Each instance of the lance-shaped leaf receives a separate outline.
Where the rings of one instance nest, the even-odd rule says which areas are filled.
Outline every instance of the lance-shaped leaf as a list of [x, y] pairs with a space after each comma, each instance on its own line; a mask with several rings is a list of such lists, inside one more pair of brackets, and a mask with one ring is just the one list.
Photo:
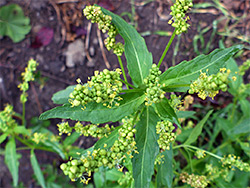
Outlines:
[[15, 139], [13, 136], [7, 143], [5, 147], [5, 162], [8, 167], [9, 170], [12, 176], [13, 180], [13, 185], [16, 187], [18, 183], [18, 170], [19, 164], [17, 155], [16, 150], [16, 144]]
[[184, 145], [189, 145], [196, 141], [198, 137], [201, 133], [204, 125], [208, 119], [211, 114], [212, 114], [213, 110], [210, 110], [202, 120], [193, 128], [191, 133], [187, 140], [185, 141]]
[[[237, 74], [235, 74], [235, 72], [239, 72], [239, 69], [237, 64], [235, 60], [232, 57], [228, 59], [226, 63], [226, 68], [231, 70], [231, 72], [235, 75], [232, 75], [236, 77], [236, 80], [228, 83], [229, 87], [228, 91], [233, 95], [235, 96], [238, 95], [238, 90], [240, 86], [243, 81], [243, 79], [241, 75]], [[219, 41], [219, 46], [221, 49], [225, 49], [225, 47], [222, 40]]]
[[115, 141], [116, 140], [117, 140], [119, 135], [118, 130], [122, 127], [120, 126], [118, 127], [116, 127], [114, 131], [111, 131], [113, 132], [109, 135], [107, 136], [109, 137], [104, 137], [97, 141], [94, 146], [94, 149], [103, 148], [105, 143], [106, 144], [107, 144], [106, 148], [110, 148], [113, 144]]
[[54, 104], [63, 104], [70, 103], [68, 102], [70, 93], [74, 91], [74, 88], [77, 86], [75, 85], [71, 85], [73, 86], [68, 86], [66, 89], [59, 91], [53, 95], [52, 100]]
[[161, 119], [167, 119], [175, 123], [180, 127], [180, 124], [179, 124], [177, 116], [175, 112], [172, 107], [171, 107], [167, 98], [164, 98], [161, 102], [157, 103], [155, 105], [154, 104], [155, 110]]
[[152, 55], [148, 50], [145, 41], [136, 30], [135, 28], [130, 25], [119, 16], [112, 13], [102, 8], [103, 13], [111, 16], [112, 18], [112, 22], [116, 27], [119, 33], [124, 40], [125, 44], [124, 49], [125, 47], [125, 54], [127, 62], [127, 66], [128, 70], [133, 82], [136, 86], [142, 85], [143, 84], [143, 80], [147, 77], [149, 73], [149, 69], [151, 69], [153, 60], [152, 59]]
[[179, 64], [175, 66], [170, 68], [160, 76], [160, 80], [161, 84], [165, 83], [166, 85], [166, 90], [177, 91], [183, 91], [183, 92], [187, 90], [192, 81], [196, 80], [199, 76], [201, 71], [205, 72], [207, 69], [209, 74], [214, 74], [218, 72], [220, 68], [225, 67], [225, 64], [228, 60], [231, 57], [238, 51], [243, 48], [242, 47], [241, 45], [237, 45], [232, 47], [224, 49], [217, 49], [212, 52], [208, 55], [201, 55], [190, 61], [184, 61]]
[[131, 114], [136, 111], [139, 106], [143, 103], [145, 96], [141, 93], [128, 93], [130, 94], [125, 94], [121, 96], [123, 99], [120, 103], [120, 104], [121, 105], [110, 108], [108, 108], [99, 103], [100, 104], [94, 103], [89, 103], [86, 105], [86, 109], [83, 110], [81, 106], [75, 107], [71, 107], [70, 103], [65, 105], [54, 108], [41, 114], [40, 119], [43, 120], [53, 118], [59, 118], [75, 120], [80, 121], [89, 121], [95, 124], [98, 123], [103, 123], [111, 121], [115, 122], [126, 116]]
[[173, 175], [173, 156], [172, 143], [170, 146], [170, 150], [166, 150], [160, 154], [164, 156], [162, 159], [162, 163], [157, 165], [158, 168], [157, 173], [157, 186], [160, 187], [165, 187], [170, 188], [172, 187]]
[[150, 186], [151, 179], [154, 172], [154, 162], [157, 155], [159, 151], [159, 148], [157, 142], [158, 137], [156, 131], [156, 127], [157, 121], [161, 120], [160, 119], [155, 111], [153, 107], [145, 107], [144, 111], [143, 111], [139, 121], [136, 126], [136, 130], [137, 130], [135, 137], [136, 144], [137, 150], [140, 153], [134, 153], [133, 161], [133, 176], [135, 184], [133, 185], [136, 187], [141, 187], [146, 188]]
[[36, 177], [39, 183], [42, 187], [42, 188], [46, 188], [44, 177], [42, 173], [41, 169], [36, 157], [33, 149], [32, 148], [30, 155], [30, 159], [33, 170]]

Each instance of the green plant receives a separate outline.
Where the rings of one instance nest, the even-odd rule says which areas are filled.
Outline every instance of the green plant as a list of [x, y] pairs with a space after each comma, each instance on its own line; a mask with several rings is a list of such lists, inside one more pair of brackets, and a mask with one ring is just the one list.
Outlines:
[[9, 4], [11, 5], [7, 5], [0, 8], [0, 35], [3, 36], [7, 36], [11, 38], [14, 43], [19, 42], [25, 38], [25, 35], [29, 33], [31, 29], [30, 23], [30, 19], [24, 15], [22, 8], [19, 5], [15, 4]]
[[21, 154], [18, 153], [19, 150], [30, 150], [30, 161], [35, 175], [39, 183], [43, 188], [46, 187], [46, 182], [43, 175], [35, 154], [35, 150], [41, 150], [55, 153], [59, 155], [63, 160], [68, 158], [67, 152], [70, 147], [71, 150], [75, 149], [73, 146], [69, 147], [68, 144], [72, 145], [77, 138], [75, 134], [74, 137], [68, 137], [67, 139], [63, 140], [59, 137], [55, 135], [47, 128], [51, 123], [48, 121], [41, 121], [36, 118], [32, 118], [31, 123], [32, 127], [27, 128], [27, 124], [25, 114], [25, 105], [27, 101], [28, 97], [27, 92], [29, 88], [29, 82], [34, 80], [34, 74], [36, 70], [38, 63], [32, 59], [28, 61], [28, 66], [25, 68], [25, 72], [22, 73], [22, 78], [23, 82], [18, 86], [22, 92], [20, 99], [23, 106], [23, 110], [22, 115], [14, 111], [12, 106], [8, 104], [5, 107], [3, 111], [0, 111], [0, 144], [6, 141], [5, 149], [3, 153], [5, 157], [5, 162], [12, 176], [13, 180], [13, 185], [14, 187], [18, 186], [19, 172], [19, 161]]
[[[175, 92], [200, 92], [199, 96], [203, 99], [207, 97], [214, 97], [220, 90], [227, 91], [228, 85], [234, 83], [237, 73], [225, 69], [230, 59], [235, 53], [244, 47], [238, 45], [223, 49], [217, 49], [207, 55], [201, 55], [190, 61], [184, 61], [162, 73], [159, 69], [162, 62], [175, 36], [187, 31], [188, 27], [186, 13], [192, 6], [192, 2], [188, 0], [179, 0], [171, 7], [173, 19], [169, 22], [175, 29], [158, 63], [154, 65], [152, 55], [148, 50], [144, 40], [135, 29], [118, 16], [98, 6], [87, 6], [84, 10], [84, 15], [93, 22], [98, 24], [99, 29], [108, 33], [108, 37], [105, 41], [108, 50], [112, 50], [117, 55], [121, 70], [117, 69], [113, 71], [105, 69], [101, 72], [97, 71], [84, 85], [79, 78], [76, 85], [69, 87], [55, 94], [52, 98], [54, 104], [63, 104], [43, 113], [39, 119], [58, 118], [76, 120], [74, 127], [67, 122], [58, 123], [60, 133], [71, 135], [73, 130], [80, 135], [91, 135], [100, 138], [93, 147], [78, 152], [78, 155], [60, 166], [63, 171], [72, 181], [80, 180], [86, 184], [90, 181], [92, 173], [100, 181], [94, 180], [98, 187], [104, 187], [110, 185], [108, 176], [109, 170], [116, 168], [120, 171], [126, 171], [124, 179], [119, 180], [115, 179], [121, 186], [130, 187], [148, 187], [152, 185], [158, 187], [170, 187], [178, 184], [178, 178], [173, 182], [174, 173], [183, 181], [195, 187], [207, 187], [213, 180], [203, 172], [196, 174], [188, 174], [187, 169], [192, 167], [193, 156], [190, 151], [196, 154], [199, 158], [203, 159], [205, 154], [215, 158], [217, 162], [221, 161], [225, 166], [231, 166], [248, 172], [250, 169], [248, 164], [229, 155], [222, 158], [222, 153], [216, 154], [192, 145], [202, 133], [202, 129], [214, 111], [210, 110], [202, 120], [184, 136], [177, 131], [173, 132], [175, 123], [182, 130], [180, 118], [186, 118], [194, 114], [186, 111], [191, 102], [189, 96], [182, 102], [179, 97], [172, 95], [170, 100], [166, 97], [166, 93]], [[178, 163], [173, 158], [178, 149], [190, 164], [179, 173]], [[120, 57], [124, 52], [126, 57], [128, 73], [132, 80], [132, 84], [128, 83], [122, 61]], [[103, 126], [99, 124], [120, 121], [120, 125], [114, 128], [107, 125]], [[126, 43], [116, 43], [115, 37], [119, 33]], [[175, 139], [182, 141], [181, 145], [174, 144]], [[81, 121], [92, 122], [85, 127]], [[118, 76], [123, 73], [123, 80]], [[122, 82], [127, 88], [122, 89]]]

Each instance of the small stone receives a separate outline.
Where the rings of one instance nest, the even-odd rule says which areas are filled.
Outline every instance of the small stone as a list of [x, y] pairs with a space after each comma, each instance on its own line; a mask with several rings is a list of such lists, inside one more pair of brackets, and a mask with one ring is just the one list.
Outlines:
[[1, 0], [0, 2], [0, 6], [2, 6], [6, 4], [6, 0]]
[[35, 59], [36, 59], [38, 63], [43, 63], [44, 61], [44, 59], [42, 55], [38, 54], [37, 54]]
[[88, 66], [86, 67], [94, 67], [95, 65], [95, 60], [92, 59], [91, 61], [88, 61], [86, 65]]
[[91, 56], [94, 56], [95, 52], [95, 50], [93, 46], [90, 46], [89, 52]]
[[82, 40], [83, 39], [79, 39], [69, 44], [66, 53], [65, 51], [66, 59], [66, 66], [70, 68], [74, 67], [76, 63], [81, 62], [83, 62], [85, 58], [86, 55], [85, 52], [84, 44]]

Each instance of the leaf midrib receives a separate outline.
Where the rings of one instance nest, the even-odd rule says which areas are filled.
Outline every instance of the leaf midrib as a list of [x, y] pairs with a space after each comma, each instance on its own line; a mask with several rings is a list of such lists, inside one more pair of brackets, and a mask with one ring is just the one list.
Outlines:
[[[182, 79], [189, 76], [193, 75], [199, 72], [201, 71], [199, 70], [205, 69], [210, 66], [212, 66], [216, 62], [222, 58], [227, 55], [231, 52], [233, 51], [231, 51], [227, 53], [221, 56], [219, 56], [221, 57], [215, 60], [215, 61], [200, 69], [196, 71], [191, 73], [192, 74], [186, 74], [182, 76], [179, 77], [178, 75], [174, 78], [168, 80], [167, 79], [165, 83], [167, 84], [168, 82], [168, 84], [172, 83], [175, 79]], [[208, 55], [204, 57], [207, 57], [211, 54]], [[181, 74], [180, 72], [179, 74]]]
[[[141, 96], [134, 99], [128, 102], [121, 105], [116, 108], [112, 109], [114, 110], [120, 108], [118, 107], [123, 107], [129, 105], [129, 104], [134, 102], [135, 101], [139, 99], [143, 96], [145, 95], [141, 95]], [[101, 112], [102, 111], [111, 110], [112, 108], [111, 109], [107, 108], [100, 108], [102, 109], [97, 109], [94, 111], [100, 111]], [[92, 109], [90, 110], [85, 109], [84, 111], [88, 112], [92, 112], [93, 110]], [[66, 112], [72, 112], [69, 110], [70, 111], [66, 110], [63, 110]]]
[[142, 168], [141, 173], [142, 171], [141, 179], [141, 183], [143, 183], [143, 179], [144, 175], [143, 176], [144, 172], [144, 168], [143, 170], [144, 166], [145, 159], [144, 155], [145, 157], [145, 151], [147, 139], [149, 126], [148, 127], [149, 123], [149, 110], [147, 106], [146, 111], [146, 116], [147, 114], [146, 121], [146, 134], [143, 148], [142, 163], [141, 168], [142, 166], [141, 170]]
[[[131, 39], [129, 35], [126, 30], [123, 30], [123, 31], [126, 35], [132, 45], [133, 48], [136, 53], [135, 52], [135, 56], [137, 60], [137, 64], [138, 66], [141, 79], [141, 84], [143, 80], [142, 70], [141, 66], [139, 62], [140, 62], [137, 51], [134, 44]], [[121, 29], [122, 27], [119, 22], [116, 22], [117, 26], [118, 24]]]

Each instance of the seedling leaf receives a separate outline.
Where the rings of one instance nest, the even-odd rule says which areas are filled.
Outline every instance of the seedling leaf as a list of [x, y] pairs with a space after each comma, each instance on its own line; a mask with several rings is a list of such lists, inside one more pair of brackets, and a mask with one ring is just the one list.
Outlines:
[[7, 36], [11, 38], [13, 42], [19, 42], [25, 38], [25, 35], [29, 33], [30, 32], [31, 26], [29, 25], [30, 21], [30, 19], [24, 15], [22, 8], [19, 5], [15, 4], [9, 4], [11, 5], [4, 6], [0, 8], [0, 35], [5, 36]]

